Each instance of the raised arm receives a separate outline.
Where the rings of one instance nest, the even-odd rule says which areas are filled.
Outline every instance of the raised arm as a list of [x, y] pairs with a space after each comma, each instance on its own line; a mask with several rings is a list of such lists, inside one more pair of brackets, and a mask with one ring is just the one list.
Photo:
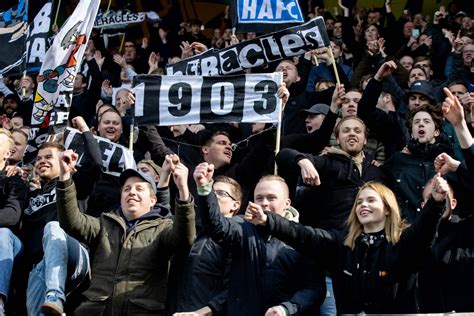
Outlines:
[[97, 218], [81, 213], [78, 207], [74, 182], [72, 180], [71, 175], [75, 168], [78, 157], [78, 155], [71, 150], [68, 150], [59, 154], [60, 170], [59, 180], [56, 187], [58, 216], [58, 219], [61, 226], [67, 233], [81, 242], [91, 245], [100, 232], [100, 222]]
[[212, 177], [214, 173], [214, 165], [206, 163], [200, 163], [195, 169], [193, 176], [195, 182], [196, 182], [198, 194], [198, 207], [203, 227], [208, 230], [211, 237], [218, 243], [223, 244], [227, 244], [231, 243], [240, 245], [243, 241], [243, 235], [242, 224], [233, 219], [224, 217], [220, 212], [218, 202], [216, 197], [212, 190]]
[[187, 181], [188, 175], [188, 170], [186, 166], [177, 159], [173, 161], [173, 172], [172, 170], [173, 179], [178, 189], [178, 194], [175, 205], [175, 215], [172, 227], [164, 231], [160, 236], [160, 242], [172, 252], [177, 246], [191, 246], [194, 241], [196, 235], [194, 201], [192, 196], [189, 190]]

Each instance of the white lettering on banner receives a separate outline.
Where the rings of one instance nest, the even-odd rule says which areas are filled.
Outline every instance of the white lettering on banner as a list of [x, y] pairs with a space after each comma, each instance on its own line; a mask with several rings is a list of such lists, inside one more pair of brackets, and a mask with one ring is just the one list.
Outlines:
[[305, 40], [306, 45], [317, 45], [320, 47], [324, 46], [325, 44], [319, 29], [316, 25], [315, 27], [305, 30], [301, 31], [301, 35], [302, 35], [304, 40]]
[[255, 19], [257, 6], [257, 1], [255, 0], [244, 0], [243, 4], [242, 15], [242, 19]]
[[296, 1], [298, 0], [241, 0], [236, 4], [240, 9], [240, 18], [239, 22], [245, 22], [243, 23], [254, 22], [268, 23], [275, 22], [304, 22], [300, 11]]
[[304, 53], [304, 51], [301, 47], [305, 44], [304, 43], [303, 39], [299, 36], [295, 34], [287, 34], [289, 35], [282, 36], [281, 41], [283, 49], [285, 55], [289, 56], [293, 54], [300, 54]]
[[277, 91], [282, 79], [282, 73], [271, 73], [269, 74], [258, 74], [218, 77], [186, 76], [160, 76], [142, 75], [134, 77], [134, 85], [138, 87], [145, 86], [145, 88], [136, 89], [136, 95], [143, 99], [143, 103], [138, 104], [139, 111], [135, 111], [135, 117], [138, 125], [155, 125], [166, 126], [180, 124], [187, 124], [221, 122], [251, 123], [256, 122], [277, 122], [281, 101], [277, 96]]
[[[239, 59], [243, 68], [249, 68], [256, 67], [260, 66], [264, 64], [264, 59], [262, 58], [257, 58], [255, 62], [253, 64], [249, 61], [247, 57], [248, 53], [252, 50], [257, 53], [262, 52], [262, 51], [261, 47], [256, 44], [253, 44], [246, 46], [240, 51], [239, 55]], [[208, 75], [206, 74], [205, 74], [203, 71], [203, 75]]]
[[202, 81], [202, 77], [188, 77], [180, 76], [179, 79], [174, 76], [162, 76], [161, 81], [159, 105], [160, 118], [159, 116], [160, 125], [175, 125], [177, 120], [182, 117], [185, 117], [198, 122], [200, 121], [200, 107], [199, 109]]
[[267, 60], [272, 61], [282, 59], [283, 57], [280, 52], [280, 49], [277, 43], [275, 38], [273, 36], [270, 36], [266, 37], [260, 38], [261, 45], [265, 48], [264, 51], [263, 51]]
[[135, 115], [138, 116], [143, 116], [143, 111], [144, 93], [145, 85], [143, 82], [132, 89], [135, 95], [135, 103], [134, 107]]
[[47, 34], [48, 34], [51, 21], [51, 17], [50, 19], [52, 4], [50, 3], [45, 3], [39, 12], [38, 12], [33, 21], [29, 26], [27, 40], [26, 45], [28, 54], [27, 59], [27, 64], [38, 64], [37, 66], [41, 65], [43, 61], [46, 54], [47, 48]]
[[27, 63], [31, 63], [40, 62], [42, 61], [46, 52], [46, 39], [44, 38], [35, 38], [30, 46], [28, 41], [26, 45], [29, 45], [29, 49], [28, 54], [29, 54]]
[[271, 4], [270, 0], [263, 0], [263, 2], [260, 8], [260, 10], [257, 19], [265, 19], [265, 18], [270, 20], [273, 19], [272, 7]]
[[277, 0], [276, 3], [276, 16], [275, 14], [276, 19], [281, 19], [282, 17], [282, 13], [283, 11], [287, 11], [290, 16], [295, 19], [299, 18], [298, 17], [298, 14], [294, 13], [292, 13], [292, 8], [296, 8], [296, 4], [293, 2], [291, 2], [286, 5], [285, 6], [281, 0]]
[[228, 82], [220, 82], [215, 84], [211, 88], [211, 109], [212, 113], [220, 115], [225, 115], [231, 113], [233, 108], [234, 103], [234, 99], [233, 97], [235, 93], [234, 89], [234, 85]]
[[201, 71], [202, 75], [207, 76], [214, 76], [219, 74], [217, 66], [218, 66], [218, 62], [216, 58], [214, 56], [210, 56], [210, 57], [203, 58], [201, 62]]
[[34, 19], [33, 24], [33, 28], [30, 32], [30, 36], [37, 35], [35, 34], [42, 33], [47, 33], [49, 30], [50, 25], [51, 3], [46, 3], [38, 13]]

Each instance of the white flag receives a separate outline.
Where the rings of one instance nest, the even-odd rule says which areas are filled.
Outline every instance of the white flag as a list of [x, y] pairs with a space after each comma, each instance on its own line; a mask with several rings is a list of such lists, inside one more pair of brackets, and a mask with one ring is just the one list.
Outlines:
[[[82, 59], [100, 4], [100, 0], [81, 0], [74, 11], [61, 28], [59, 32], [55, 37], [53, 43], [47, 52], [38, 77], [38, 84], [37, 91], [35, 95], [34, 104], [31, 121], [32, 126], [40, 125], [44, 122], [46, 124], [59, 126], [66, 125], [71, 103], [74, 81], [81, 63]], [[49, 113], [51, 113], [46, 121], [45, 120]]]

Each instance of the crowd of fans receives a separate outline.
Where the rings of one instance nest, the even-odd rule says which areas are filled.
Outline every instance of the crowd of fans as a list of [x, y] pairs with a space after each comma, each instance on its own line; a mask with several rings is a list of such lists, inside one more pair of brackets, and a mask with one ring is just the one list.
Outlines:
[[[281, 149], [275, 156], [276, 128], [271, 124], [205, 124], [161, 126], [132, 126], [132, 110], [135, 99], [131, 81], [136, 74], [164, 74], [164, 67], [211, 48], [220, 49], [261, 35], [254, 32], [233, 34], [228, 9], [210, 39], [202, 34], [202, 22], [195, 20], [181, 23], [179, 32], [162, 22], [153, 26], [150, 38], [127, 38], [122, 48], [106, 48], [99, 33], [91, 34], [79, 72], [76, 77], [68, 124], [82, 132], [85, 158], [55, 142], [45, 142], [32, 159], [26, 155], [36, 83], [35, 73], [18, 78], [6, 77], [0, 82], [0, 281], [0, 315], [60, 315], [64, 312], [80, 315], [305, 315], [474, 312], [474, 200], [474, 120], [474, 29], [471, 17], [451, 5], [426, 16], [406, 11], [396, 19], [389, 0], [380, 9], [348, 8], [341, 2], [335, 15], [318, 6], [310, 16], [324, 16], [334, 58], [328, 48], [315, 49], [300, 56], [245, 71], [249, 73], [282, 72], [284, 81], [277, 94], [283, 100]], [[94, 134], [126, 147], [132, 142], [137, 169], [127, 169], [118, 177], [104, 171], [101, 150]], [[135, 138], [128, 137], [133, 127]]]

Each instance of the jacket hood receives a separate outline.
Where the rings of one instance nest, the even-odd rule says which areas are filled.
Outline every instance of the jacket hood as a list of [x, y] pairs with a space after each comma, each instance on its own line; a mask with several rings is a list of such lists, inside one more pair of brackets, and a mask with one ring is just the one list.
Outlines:
[[285, 212], [281, 216], [291, 221], [298, 222], [299, 222], [299, 213], [294, 207], [290, 206], [284, 211]]

